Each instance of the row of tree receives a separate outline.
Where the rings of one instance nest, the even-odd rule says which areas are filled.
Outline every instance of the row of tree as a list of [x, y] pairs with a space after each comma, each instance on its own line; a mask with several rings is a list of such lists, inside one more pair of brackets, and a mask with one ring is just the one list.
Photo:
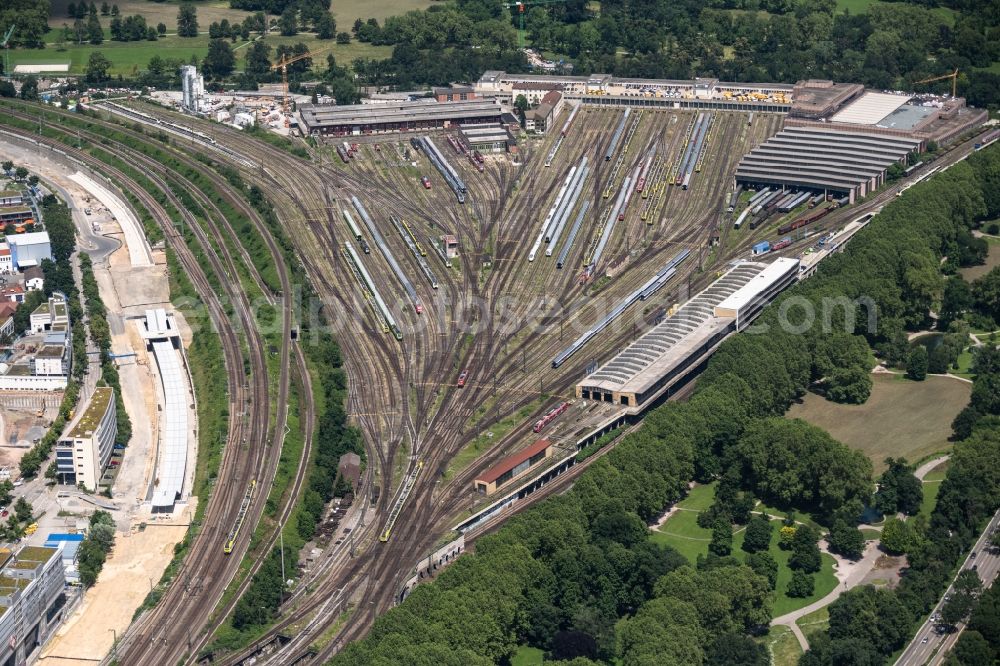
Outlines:
[[[893, 517], [886, 521], [882, 531], [882, 545], [888, 552], [908, 555], [909, 568], [896, 591], [859, 588], [844, 594], [830, 607], [830, 631], [811, 640], [811, 649], [800, 662], [808, 666], [841, 663], [881, 663], [908, 640], [916, 621], [936, 603], [949, 581], [955, 565], [975, 540], [984, 521], [1000, 506], [1000, 477], [995, 472], [1000, 459], [1000, 400], [995, 397], [1000, 386], [1000, 353], [991, 342], [977, 350], [972, 370], [975, 378], [970, 406], [955, 419], [956, 447], [929, 522], [922, 515], [904, 522]], [[937, 267], [947, 265], [946, 252], [956, 252], [957, 242], [978, 220], [995, 218], [1000, 209], [994, 190], [1000, 182], [1000, 155], [994, 149], [971, 157], [956, 176], [949, 172], [912, 189], [917, 197], [906, 206], [888, 206], [875, 220], [884, 232], [884, 248], [921, 249]], [[883, 511], [915, 512], [923, 497], [903, 461], [891, 460], [876, 496], [876, 505]], [[960, 573], [952, 599], [943, 607], [941, 621], [945, 630], [967, 617], [979, 592], [979, 576], [972, 570]], [[931, 302], [942, 297], [944, 279], [939, 272], [934, 281], [926, 283], [924, 300]], [[914, 266], [915, 256], [898, 262]], [[974, 646], [962, 647], [971, 651], [981, 648], [977, 639]], [[891, 294], [885, 301], [892, 303], [899, 294]]]
[[[761, 316], [756, 334], [737, 335], [720, 346], [687, 403], [669, 403], [649, 413], [643, 426], [583, 473], [571, 491], [513, 519], [495, 535], [478, 540], [476, 556], [464, 556], [431, 584], [418, 587], [407, 601], [378, 620], [367, 640], [351, 645], [333, 660], [335, 664], [375, 663], [405, 654], [412, 663], [449, 654], [468, 663], [505, 660], [523, 643], [549, 650], [562, 643], [566, 632], [589, 635], [597, 646], [596, 658], [619, 657], [624, 664], [701, 661], [719, 640], [736, 651], [746, 635], [768, 624], [771, 585], [763, 552], [748, 553], [744, 562], [718, 554], [662, 575], [653, 564], [674, 561], [677, 554], [661, 549], [638, 566], [635, 551], [650, 552], [644, 526], [685, 493], [690, 478], [710, 479], [731, 473], [738, 479], [735, 506], [745, 491], [807, 508], [837, 525], [849, 550], [863, 505], [871, 501], [871, 464], [824, 434], [796, 421], [771, 420], [807, 389], [831, 358], [871, 343], [882, 355], [906, 353], [906, 331], [925, 322], [944, 285], [938, 267], [947, 242], [1000, 210], [986, 199], [1000, 184], [1000, 152], [992, 148], [911, 189], [905, 201], [889, 203], [843, 253], [830, 258], [811, 279], [792, 288]], [[1000, 463], [981, 457], [999, 455], [983, 433], [957, 446], [954, 463], [943, 485], [927, 548], [938, 548], [937, 561], [953, 562], [983, 515], [1000, 505]], [[830, 654], [887, 654], [901, 645], [916, 615], [911, 609], [929, 604], [940, 590], [948, 566], [924, 569], [911, 557], [912, 570], [905, 580], [905, 593], [858, 591], [856, 601], [870, 610], [839, 614], [852, 626], [831, 622]], [[796, 526], [788, 536], [800, 575], [788, 592], [806, 594], [815, 565], [815, 534]], [[897, 465], [891, 465], [882, 506], [912, 508], [912, 491]], [[780, 305], [791, 297], [811, 302], [816, 312], [826, 312], [829, 326], [805, 327]], [[657, 629], [663, 593], [680, 590], [675, 616], [691, 619], [675, 631]], [[593, 567], [594, 547], [612, 561], [630, 563], [627, 569]], [[644, 571], [654, 582], [636, 586], [633, 578]], [[850, 635], [864, 625], [865, 643]], [[681, 585], [680, 579], [697, 576], [697, 585]], [[834, 342], [829, 330], [844, 331]]]

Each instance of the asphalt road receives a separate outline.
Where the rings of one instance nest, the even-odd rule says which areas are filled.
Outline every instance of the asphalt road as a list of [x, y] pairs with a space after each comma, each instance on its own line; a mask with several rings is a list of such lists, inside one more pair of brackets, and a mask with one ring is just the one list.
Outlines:
[[[940, 663], [954, 645], [965, 625], [961, 623], [955, 632], [940, 634], [936, 633], [934, 623], [929, 617], [919, 628], [914, 638], [896, 662], [896, 666], [914, 666]], [[1000, 510], [993, 517], [963, 563], [959, 572], [977, 565], [977, 572], [985, 587], [989, 586], [1000, 571], [1000, 551], [987, 550], [989, 539], [1000, 523]], [[933, 609], [931, 617], [940, 612], [946, 597], [953, 593], [954, 578], [946, 592]]]

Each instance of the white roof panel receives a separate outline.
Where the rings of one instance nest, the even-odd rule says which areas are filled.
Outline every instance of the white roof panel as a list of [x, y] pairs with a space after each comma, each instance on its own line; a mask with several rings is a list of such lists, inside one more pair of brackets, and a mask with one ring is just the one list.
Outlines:
[[739, 311], [760, 294], [768, 289], [791, 271], [796, 270], [799, 260], [790, 258], [782, 257], [777, 259], [753, 277], [746, 283], [723, 300], [716, 306], [716, 310], [722, 309]]
[[830, 118], [834, 122], [869, 125], [874, 125], [910, 100], [910, 96], [871, 92], [867, 92]]
[[188, 445], [187, 389], [178, 353], [169, 341], [153, 341], [152, 346], [159, 369], [164, 395], [165, 407], [160, 424], [160, 442], [157, 469], [158, 484], [154, 489], [152, 504], [154, 508], [171, 508], [182, 492], [185, 474]]

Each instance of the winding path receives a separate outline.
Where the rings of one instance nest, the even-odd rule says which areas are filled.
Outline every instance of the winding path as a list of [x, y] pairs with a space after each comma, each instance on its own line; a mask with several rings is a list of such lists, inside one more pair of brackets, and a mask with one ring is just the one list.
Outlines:
[[[838, 580], [838, 585], [824, 597], [804, 607], [773, 619], [771, 625], [783, 625], [788, 627], [796, 637], [803, 651], [809, 650], [809, 644], [797, 621], [801, 618], [830, 604], [842, 594], [862, 583], [882, 553], [878, 540], [868, 541], [862, 558], [856, 561], [849, 560], [830, 552], [823, 540], [821, 544], [821, 550], [833, 556], [836, 561], [834, 573]], [[950, 455], [942, 455], [923, 463], [913, 474], [922, 481], [929, 472], [950, 458]]]

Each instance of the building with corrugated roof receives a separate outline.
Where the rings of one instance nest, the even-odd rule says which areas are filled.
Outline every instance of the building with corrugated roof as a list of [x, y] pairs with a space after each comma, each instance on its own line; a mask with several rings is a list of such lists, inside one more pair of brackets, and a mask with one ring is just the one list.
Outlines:
[[681, 385], [690, 373], [710, 356], [722, 341], [732, 333], [744, 329], [771, 300], [797, 278], [799, 261], [795, 259], [780, 258], [769, 264], [754, 262], [740, 262], [677, 310], [576, 385], [576, 395], [580, 398], [617, 404], [637, 411], [649, 402], [671, 394], [674, 387]]
[[754, 149], [739, 161], [735, 177], [737, 182], [754, 186], [780, 186], [784, 188], [802, 188], [848, 195], [851, 202], [872, 192], [884, 183], [888, 168], [895, 163], [904, 163], [909, 153], [920, 149], [921, 140], [897, 136], [885, 136], [871, 132], [849, 131], [813, 125], [800, 127], [787, 127]]
[[474, 484], [476, 492], [480, 494], [489, 495], [503, 487], [525, 476], [541, 462], [554, 454], [554, 448], [550, 440], [542, 439], [513, 455], [506, 458], [499, 463], [476, 478]]
[[501, 118], [501, 108], [491, 101], [479, 101], [439, 102], [430, 99], [423, 101], [399, 102], [376, 105], [365, 104], [341, 106], [303, 104], [298, 107], [304, 134], [340, 136], [373, 134], [440, 129], [469, 124], [498, 123]]

